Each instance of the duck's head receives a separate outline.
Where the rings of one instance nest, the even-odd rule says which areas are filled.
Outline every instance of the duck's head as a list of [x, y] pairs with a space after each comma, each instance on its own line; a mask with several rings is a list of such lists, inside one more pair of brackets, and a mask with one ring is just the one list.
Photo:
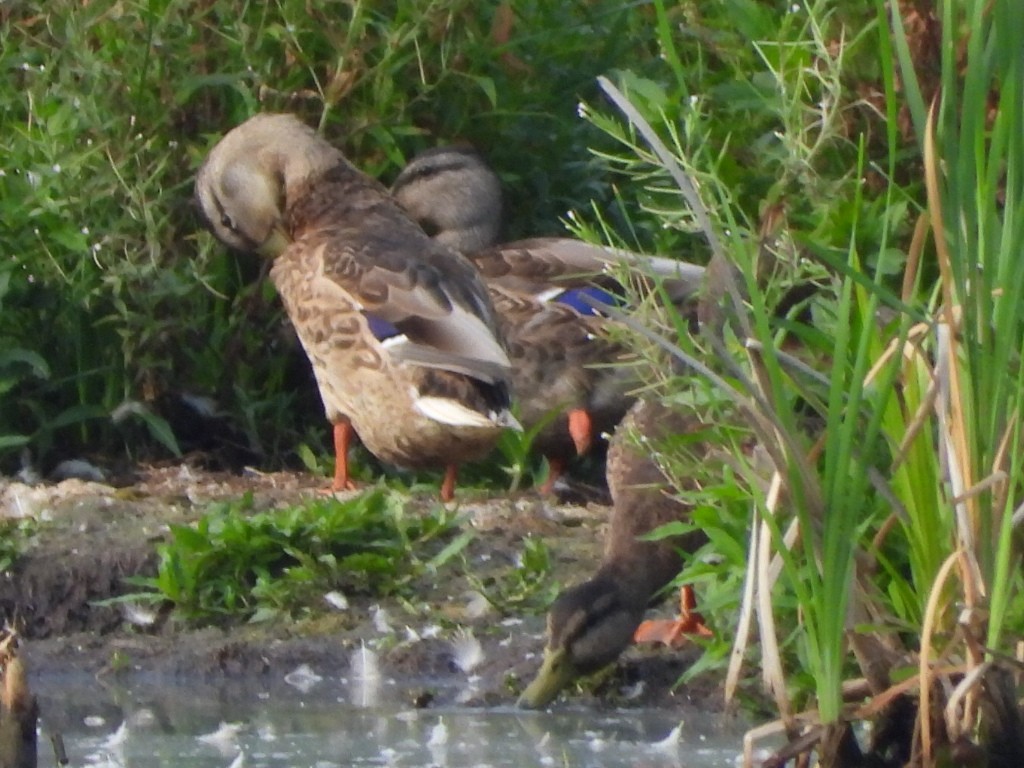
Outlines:
[[228, 132], [212, 149], [197, 174], [195, 198], [208, 227], [218, 239], [230, 247], [243, 252], [256, 252], [272, 257], [283, 251], [289, 240], [282, 223], [288, 192], [313, 175], [327, 169], [341, 160], [341, 154], [292, 114], [259, 114]]
[[547, 643], [541, 668], [534, 679], [519, 698], [518, 705], [527, 708], [540, 708], [551, 702], [565, 686], [578, 677], [592, 673], [615, 661], [631, 642], [634, 630], [642, 617], [645, 607], [644, 600], [630, 599], [619, 586], [619, 580], [607, 572], [600, 572], [592, 579], [565, 591], [555, 601], [548, 614]]
[[500, 232], [502, 211], [502, 195], [500, 181], [495, 173], [473, 149], [465, 147], [449, 146], [428, 150], [414, 157], [398, 176], [392, 188], [392, 195], [408, 213], [434, 239], [462, 253], [473, 253], [496, 243]]

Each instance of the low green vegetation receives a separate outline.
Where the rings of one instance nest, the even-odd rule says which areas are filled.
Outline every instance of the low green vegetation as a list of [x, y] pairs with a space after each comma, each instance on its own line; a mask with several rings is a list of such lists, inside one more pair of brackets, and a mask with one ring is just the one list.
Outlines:
[[254, 513], [251, 497], [215, 505], [194, 525], [172, 525], [169, 541], [158, 546], [159, 564], [155, 578], [135, 578], [132, 583], [146, 590], [125, 596], [122, 601], [170, 602], [178, 615], [192, 621], [229, 618], [259, 621], [328, 610], [324, 595], [336, 591], [346, 596], [406, 593], [418, 577], [430, 574], [431, 579], [466, 547], [473, 534], [458, 531], [454, 515], [439, 505], [426, 515], [405, 511], [405, 496], [381, 487], [345, 501], [325, 497], [293, 507]]
[[[690, 227], [705, 242], [713, 269], [700, 302], [701, 332], [691, 336], [681, 317], [661, 318], [671, 340], [661, 348], [686, 375], [659, 377], [666, 398], [703, 416], [717, 454], [670, 447], [689, 502], [710, 543], [690, 559], [679, 581], [698, 585], [702, 610], [718, 631], [689, 677], [714, 666], [725, 670], [727, 697], [760, 687], [780, 718], [776, 731], [807, 734], [822, 765], [855, 765], [871, 759], [916, 765], [944, 764], [954, 750], [972, 742], [1000, 766], [1021, 760], [1017, 645], [1024, 625], [1019, 526], [1021, 498], [1024, 321], [1019, 300], [1024, 288], [1019, 249], [1024, 235], [1024, 92], [1022, 48], [1004, 30], [1024, 22], [1024, 9], [1014, 2], [951, 2], [882, 7], [851, 24], [856, 8], [823, 2], [794, 5], [784, 20], [753, 12], [735, 27], [713, 77], [703, 78], [694, 51], [676, 47], [668, 8], [657, 2], [671, 77], [656, 82], [625, 74], [605, 84], [619, 111], [591, 110], [588, 116], [624, 146], [610, 159], [643, 181], [666, 226]], [[905, 727], [878, 731], [871, 744], [857, 744], [851, 723], [903, 716]], [[723, 108], [736, 119], [723, 125]]]
[[34, 526], [30, 523], [8, 520], [0, 524], [0, 572], [8, 571], [23, 551], [26, 539], [30, 534], [28, 529]]
[[549, 550], [541, 539], [531, 536], [524, 539], [522, 549], [513, 567], [506, 572], [485, 579], [478, 577], [470, 567], [465, 567], [465, 574], [470, 586], [477, 590], [501, 616], [533, 615], [544, 612], [558, 594], [561, 585], [552, 579], [550, 572], [551, 566]]

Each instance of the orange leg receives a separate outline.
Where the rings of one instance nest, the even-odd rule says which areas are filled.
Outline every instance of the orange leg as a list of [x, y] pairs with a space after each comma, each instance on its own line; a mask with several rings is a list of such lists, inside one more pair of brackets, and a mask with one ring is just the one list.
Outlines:
[[538, 492], [543, 495], [548, 495], [552, 493], [554, 485], [565, 472], [566, 464], [565, 460], [561, 458], [548, 457], [548, 474], [546, 480], [538, 488]]
[[331, 487], [332, 493], [344, 490], [355, 490], [356, 484], [349, 478], [348, 465], [348, 451], [353, 433], [353, 429], [350, 422], [344, 418], [334, 424], [333, 429], [334, 446], [336, 459], [334, 476]]
[[593, 436], [593, 425], [589, 414], [586, 409], [580, 408], [569, 411], [568, 416], [568, 424], [569, 432], [573, 440], [578, 455], [582, 455], [589, 451], [592, 444]]
[[661, 643], [672, 648], [678, 648], [685, 644], [687, 635], [709, 637], [713, 636], [712, 631], [706, 626], [702, 615], [696, 611], [696, 599], [691, 585], [684, 585], [680, 591], [680, 617], [674, 620], [648, 620], [641, 623], [634, 633], [634, 643]]
[[446, 468], [440, 491], [440, 497], [443, 502], [448, 502], [453, 501], [458, 471], [458, 466], [454, 464], [449, 464]]

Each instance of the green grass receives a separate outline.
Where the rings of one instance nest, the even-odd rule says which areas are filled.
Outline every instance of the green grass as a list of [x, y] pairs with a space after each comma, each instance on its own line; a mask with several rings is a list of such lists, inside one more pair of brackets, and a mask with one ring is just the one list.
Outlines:
[[646, 8], [610, 2], [512, 3], [509, 27], [495, 22], [495, 10], [467, 2], [336, 3], [315, 9], [298, 0], [259, 4], [58, 0], [53, 3], [21, 3], [1, 11], [0, 152], [5, 156], [0, 190], [0, 380], [0, 471], [16, 470], [27, 446], [36, 465], [45, 470], [68, 455], [160, 457], [210, 448], [176, 418], [170, 405], [181, 392], [213, 397], [231, 430], [221, 441], [242, 446], [246, 459], [266, 466], [297, 465], [297, 445], [325, 454], [328, 443], [316, 392], [301, 352], [281, 326], [282, 312], [258, 262], [228, 253], [200, 228], [191, 200], [194, 171], [205, 154], [222, 133], [258, 110], [294, 111], [318, 127], [368, 173], [390, 180], [413, 153], [439, 143], [468, 140], [480, 148], [505, 178], [509, 200], [509, 236], [558, 232], [566, 210], [614, 202], [610, 175], [596, 163], [587, 148], [602, 143], [601, 133], [575, 116], [579, 100], [596, 95], [595, 76], [617, 66], [658, 67], [657, 46]]
[[485, 579], [478, 578], [468, 566], [464, 568], [468, 581], [501, 616], [519, 616], [544, 612], [556, 598], [561, 585], [551, 578], [551, 557], [548, 548], [540, 538], [526, 537], [514, 567], [508, 573]]
[[239, 620], [259, 621], [325, 611], [324, 596], [335, 589], [347, 595], [387, 595], [407, 592], [416, 578], [429, 573], [434, 578], [469, 542], [473, 534], [459, 534], [454, 515], [439, 506], [425, 516], [405, 512], [404, 495], [379, 487], [346, 501], [328, 498], [310, 501], [298, 506], [253, 513], [251, 495], [234, 502], [217, 503], [193, 525], [172, 525], [169, 541], [158, 546], [159, 564], [156, 577], [132, 579], [135, 585], [146, 589], [124, 596], [117, 601], [170, 602], [178, 616], [190, 621]]
[[[682, 329], [670, 354], [692, 375], [662, 381], [669, 398], [717, 425], [714, 441], [728, 459], [712, 462], [676, 451], [677, 473], [701, 490], [685, 495], [711, 542], [690, 560], [679, 581], [696, 583], [718, 634], [691, 675], [729, 663], [728, 694], [759, 681], [788, 727], [798, 711], [813, 708], [826, 733], [841, 734], [857, 716], [842, 694], [845, 682], [864, 675], [879, 702], [910, 667], [931, 696], [909, 695], [921, 710], [912, 731], [929, 764], [960, 737], [996, 745], [1015, 721], [994, 714], [992, 694], [1013, 671], [1007, 664], [1024, 619], [1019, 544], [1011, 520], [1021, 498], [1019, 424], [1024, 326], [1020, 313], [1021, 178], [1024, 161], [1020, 49], [1003, 30], [1023, 19], [1016, 3], [974, 4], [942, 2], [942, 47], [927, 49], [927, 38], [906, 39], [879, 2], [875, 19], [865, 7], [807, 2], [784, 19], [768, 18], [742, 2], [750, 17], [722, 32], [734, 41], [707, 85], [690, 59], [721, 54], [712, 44], [683, 53], [662, 27], [674, 81], [650, 82], [625, 72], [612, 79], [625, 96], [620, 113], [593, 109], [589, 118], [623, 145], [612, 158], [647, 190], [666, 227], [698, 232], [719, 268], [701, 299], [702, 333], [691, 338], [681, 319], [663, 318], [660, 325]], [[942, 68], [934, 120], [924, 113], [936, 82], [928, 82], [930, 52]], [[934, 719], [956, 685], [968, 704], [942, 723]], [[735, 96], [744, 120], [723, 121], [715, 91]], [[789, 290], [813, 280], [818, 289], [795, 308], [788, 305]], [[693, 94], [694, 115], [677, 115], [671, 93]], [[868, 62], [877, 51], [893, 52], [897, 66]], [[786, 339], [813, 374], [795, 364], [780, 343]], [[937, 669], [942, 664], [963, 666], [954, 675]]]

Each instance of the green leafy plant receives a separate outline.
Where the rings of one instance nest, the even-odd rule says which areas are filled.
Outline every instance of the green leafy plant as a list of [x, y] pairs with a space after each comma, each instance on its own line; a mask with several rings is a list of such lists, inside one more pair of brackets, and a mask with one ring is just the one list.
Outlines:
[[[776, 25], [755, 13], [732, 34], [757, 33], [746, 45], [762, 62], [729, 72], [750, 116], [725, 131], [710, 111], [686, 121], [664, 104], [671, 89], [623, 74], [604, 87], [629, 124], [595, 114], [592, 118], [628, 149], [622, 165], [659, 194], [685, 199], [688, 213], [665, 216], [666, 226], [692, 225], [702, 233], [712, 254], [708, 284], [700, 301], [701, 333], [692, 337], [682, 317], [664, 317], [657, 330], [675, 330], [670, 342], [635, 323], [635, 332], [658, 343], [689, 376], [659, 378], [669, 398], [702, 414], [727, 462], [679, 462], [699, 523], [708, 527], [710, 544], [689, 562], [681, 580], [703, 582], [711, 599], [700, 607], [733, 643], [712, 642], [702, 667], [728, 658], [727, 695], [735, 696], [750, 654], [780, 717], [777, 729], [805, 733], [823, 765], [846, 765], [861, 752], [850, 723], [909, 709], [916, 719], [871, 744], [876, 755], [900, 754], [913, 764], [934, 765], [964, 742], [1019, 760], [1019, 705], [1008, 660], [1024, 616], [1019, 539], [1012, 530], [1021, 499], [1019, 426], [1022, 340], [1020, 243], [1024, 121], [1020, 49], [1003, 30], [1024, 20], [1018, 3], [971, 4], [950, 1], [932, 19], [919, 7], [877, 7], [878, 15], [861, 38], [851, 38], [831, 3], [806, 3]], [[844, 85], [857, 76], [877, 83], [887, 98], [870, 106], [887, 121], [842, 118], [858, 107]], [[943, 56], [939, 83], [928, 79], [929, 24], [942, 31], [942, 51], [962, 51], [961, 57]], [[667, 30], [662, 39], [679, 91], [701, 72], [681, 59]], [[741, 169], [721, 160], [724, 146], [758, 147]], [[882, 56], [881, 71], [866, 69], [858, 48], [866, 43], [896, 56]], [[738, 607], [708, 577], [742, 589]], [[908, 40], [901, 14], [913, 14], [917, 39]], [[655, 2], [662, 21], [669, 10]]]
[[156, 577], [133, 579], [133, 583], [148, 590], [119, 598], [125, 601], [170, 601], [181, 615], [191, 620], [233, 616], [261, 620], [309, 609], [328, 591], [386, 595], [406, 590], [416, 577], [443, 567], [469, 542], [469, 534], [457, 535], [454, 515], [439, 507], [427, 515], [406, 514], [401, 495], [384, 488], [375, 488], [344, 502], [333, 498], [312, 500], [300, 506], [254, 513], [251, 495], [234, 502], [216, 504], [194, 525], [172, 526], [170, 541], [159, 546], [159, 565]]
[[550, 578], [550, 557], [547, 547], [540, 538], [528, 537], [524, 540], [522, 551], [518, 557], [514, 568], [499, 577], [482, 580], [474, 575], [472, 569], [466, 568], [466, 575], [471, 585], [502, 615], [520, 615], [525, 612], [538, 613], [547, 609], [559, 592], [560, 585]]
[[21, 522], [6, 521], [0, 528], [0, 572], [8, 572], [17, 560], [24, 548], [24, 543], [27, 533], [26, 524]]

